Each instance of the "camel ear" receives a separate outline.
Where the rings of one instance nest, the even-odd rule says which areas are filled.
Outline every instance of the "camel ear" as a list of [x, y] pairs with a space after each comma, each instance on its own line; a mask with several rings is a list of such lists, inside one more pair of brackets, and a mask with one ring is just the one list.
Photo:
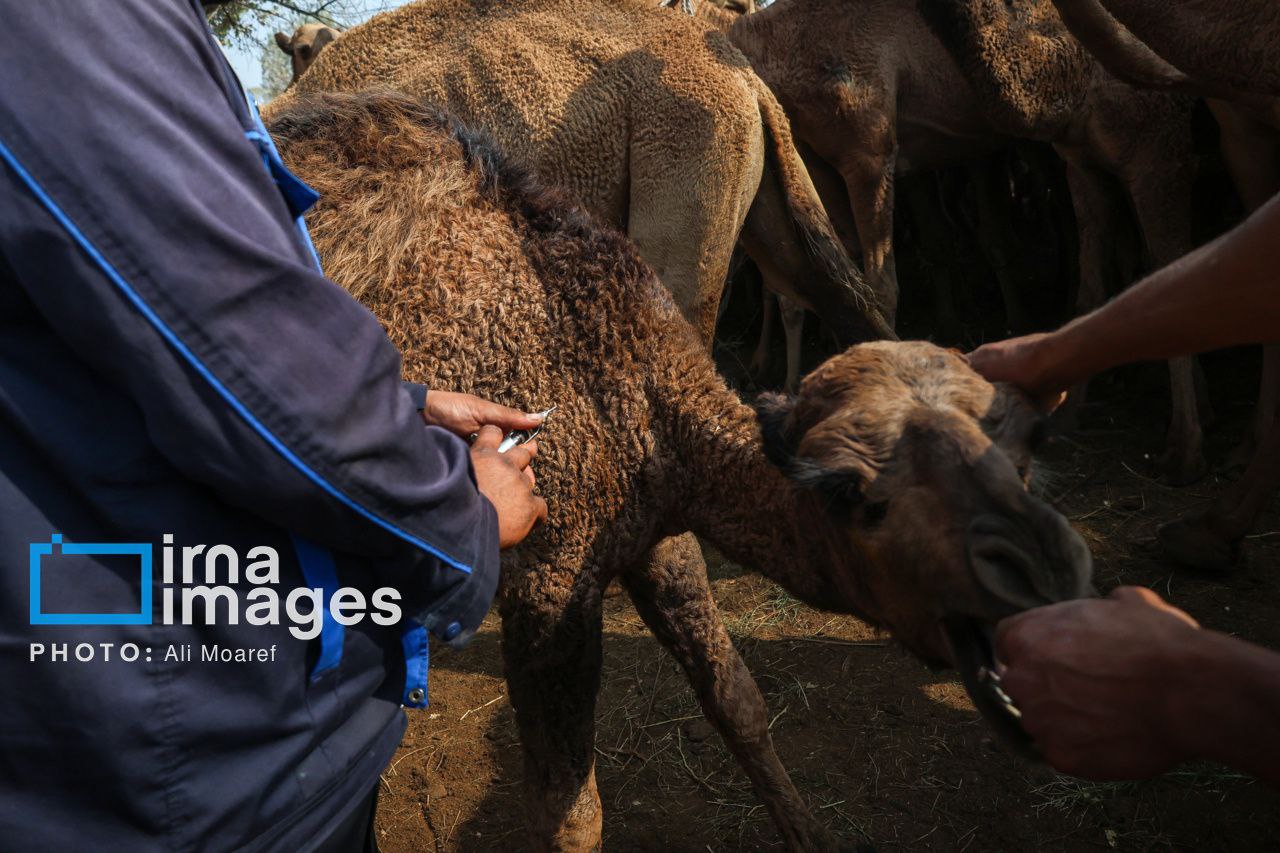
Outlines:
[[763, 393], [756, 399], [755, 408], [763, 442], [763, 447], [767, 460], [787, 473], [795, 462], [798, 439], [794, 434], [794, 421], [792, 417], [796, 403], [795, 398], [775, 393]]
[[865, 465], [860, 463], [838, 470], [829, 469], [811, 460], [796, 457], [801, 436], [797, 429], [794, 417], [795, 399], [780, 394], [761, 394], [755, 404], [766, 457], [799, 487], [826, 495], [828, 507], [833, 510], [844, 510], [863, 500], [863, 489], [868, 478]]
[[290, 38], [280, 31], [275, 34], [275, 41], [279, 48], [286, 54], [292, 56], [294, 49]]

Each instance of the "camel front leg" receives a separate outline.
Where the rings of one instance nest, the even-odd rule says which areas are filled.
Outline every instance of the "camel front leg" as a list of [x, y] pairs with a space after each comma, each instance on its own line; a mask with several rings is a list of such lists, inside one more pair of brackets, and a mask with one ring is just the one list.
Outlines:
[[640, 616], [684, 669], [698, 696], [705, 715], [721, 734], [733, 755], [749, 776], [756, 794], [767, 808], [789, 850], [836, 850], [837, 844], [830, 834], [815, 820], [791, 782], [774, 749], [768, 730], [769, 717], [762, 695], [725, 631], [710, 592], [700, 548], [692, 533], [664, 540], [652, 550], [648, 564], [622, 578]]
[[556, 601], [558, 591], [535, 590], [523, 595], [515, 591], [504, 604], [502, 630], [504, 671], [522, 743], [525, 773], [524, 788], [530, 847], [539, 851], [594, 851], [601, 845], [602, 810], [594, 773], [594, 714], [601, 668], [601, 614], [598, 591], [575, 588]]
[[1226, 490], [1205, 510], [1198, 511], [1161, 527], [1158, 532], [1158, 540], [1167, 556], [1178, 563], [1200, 569], [1226, 571], [1234, 564], [1240, 540], [1252, 529], [1258, 515], [1267, 505], [1280, 487], [1280, 418], [1274, 418], [1243, 478]]

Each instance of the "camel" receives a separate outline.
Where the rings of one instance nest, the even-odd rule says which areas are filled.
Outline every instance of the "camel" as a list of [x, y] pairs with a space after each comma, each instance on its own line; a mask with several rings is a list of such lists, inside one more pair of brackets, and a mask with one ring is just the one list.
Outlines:
[[[1220, 125], [1224, 158], [1245, 206], [1252, 212], [1280, 191], [1280, 53], [1274, 42], [1280, 35], [1280, 7], [1267, 3], [1215, 4], [1211, 10], [1192, 0], [1155, 4], [1131, 0], [1054, 0], [1068, 26], [1110, 71], [1134, 84], [1203, 94]], [[1237, 455], [1250, 461], [1243, 477], [1206, 506], [1160, 528], [1157, 536], [1166, 554], [1178, 562], [1198, 568], [1225, 571], [1234, 563], [1241, 540], [1253, 527], [1257, 517], [1280, 485], [1280, 345], [1265, 346], [1260, 398], [1252, 429], [1256, 450]]]
[[[1280, 30], [1280, 7], [1265, 2], [1218, 4], [1207, 10], [1202, 0], [1186, 0], [1157, 4], [1142, 0], [1053, 0], [1067, 27], [1112, 74], [1137, 86], [1190, 93], [1205, 97], [1222, 128], [1223, 155], [1246, 207], [1254, 210], [1280, 189], [1280, 51], [1273, 43]], [[1132, 32], [1125, 24], [1130, 23], [1138, 29]]]
[[274, 37], [277, 45], [286, 55], [290, 56], [292, 64], [292, 76], [288, 86], [294, 85], [319, 54], [322, 49], [340, 36], [342, 31], [326, 25], [315, 23], [307, 23], [297, 28], [291, 38], [280, 32], [276, 32]]
[[873, 342], [851, 347], [805, 378], [798, 397], [766, 396], [754, 411], [726, 386], [697, 331], [626, 238], [506, 157], [486, 138], [403, 93], [377, 92], [299, 97], [274, 112], [269, 125], [287, 165], [322, 194], [308, 221], [327, 272], [376, 313], [403, 354], [405, 377], [530, 409], [559, 406], [540, 438], [537, 479], [551, 509], [547, 522], [503, 558], [499, 603], [505, 676], [522, 741], [529, 838], [534, 849], [598, 850], [602, 816], [594, 775], [593, 720], [602, 656], [602, 592], [619, 577], [647, 625], [686, 671], [711, 722], [720, 731], [792, 850], [830, 849], [835, 842], [806, 808], [772, 748], [764, 700], [718, 618], [694, 533], [816, 607], [859, 616], [889, 629], [908, 650], [933, 664], [958, 664], [980, 708], [1005, 731], [1015, 730], [1007, 709], [980, 676], [993, 665], [987, 633], [998, 619], [1027, 608], [1089, 593], [1089, 549], [1065, 519], [1024, 487], [1041, 418], [1021, 391], [987, 383], [956, 353], [922, 342]]
[[[892, 227], [895, 173], [944, 165], [988, 152], [1014, 137], [1051, 142], [1067, 162], [1081, 245], [1080, 310], [1091, 309], [1105, 299], [1106, 239], [1117, 211], [1132, 206], [1140, 222], [1150, 264], [1164, 265], [1190, 250], [1190, 195], [1195, 169], [1190, 128], [1192, 101], [1184, 96], [1136, 89], [1106, 74], [1068, 33], [1048, 0], [942, 0], [919, 4], [914, 0], [781, 0], [760, 12], [740, 19], [729, 35], [783, 104], [798, 138], [838, 171], [852, 203], [869, 283], [880, 293], [897, 294]], [[1192, 359], [1171, 362], [1173, 412], [1165, 461], [1166, 476], [1178, 483], [1192, 482], [1205, 472]], [[1119, 204], [1111, 195], [1117, 180], [1128, 197]]]
[[287, 95], [388, 86], [436, 102], [472, 125], [491, 131], [506, 151], [530, 165], [545, 181], [566, 188], [602, 218], [624, 230], [710, 346], [733, 247], [739, 238], [772, 289], [823, 315], [842, 342], [893, 337], [860, 273], [836, 237], [792, 142], [785, 113], [739, 52], [710, 24], [641, 0], [515, 0], [505, 3], [473, 3], [468, 0], [419, 0], [348, 31], [320, 57]]
[[1118, 76], [1142, 85], [1158, 88], [1178, 87], [1229, 99], [1240, 93], [1260, 93], [1280, 97], [1280, 51], [1276, 50], [1275, 37], [1280, 30], [1280, 7], [1268, 0], [1239, 0], [1228, 4], [1207, 0], [1053, 0], [1067, 26]]

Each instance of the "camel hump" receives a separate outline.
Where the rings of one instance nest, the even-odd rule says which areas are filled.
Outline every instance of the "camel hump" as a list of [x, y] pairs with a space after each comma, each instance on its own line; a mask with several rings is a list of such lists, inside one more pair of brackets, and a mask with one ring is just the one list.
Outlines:
[[1069, 33], [1050, 0], [921, 0], [918, 6], [928, 27], [950, 53], [973, 90], [983, 115], [998, 133], [1027, 138], [1052, 139], [1073, 119], [1089, 90], [1093, 66], [1082, 45]]

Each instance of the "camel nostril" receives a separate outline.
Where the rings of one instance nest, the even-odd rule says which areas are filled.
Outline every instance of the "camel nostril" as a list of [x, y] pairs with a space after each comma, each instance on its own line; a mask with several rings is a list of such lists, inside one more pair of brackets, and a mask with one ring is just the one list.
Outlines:
[[1092, 572], [1092, 555], [1083, 538], [1062, 517], [1045, 507], [1046, 515], [1011, 518], [989, 513], [974, 519], [969, 528], [966, 545], [970, 564], [976, 581], [983, 590], [1003, 604], [1022, 610], [1055, 602], [1087, 596], [1091, 588]]
[[1037, 568], [1033, 558], [1009, 540], [995, 537], [980, 537], [970, 545], [969, 558], [974, 576], [983, 589], [1002, 603], [1019, 611], [1049, 603], [1049, 599], [1038, 591], [1033, 581]]
[[1015, 526], [996, 516], [983, 516], [976, 519], [970, 527], [967, 544], [968, 556], [974, 577], [983, 590], [1002, 604], [1019, 611], [1049, 603], [1051, 599], [1039, 589], [1041, 577], [1047, 571], [1037, 563], [1038, 549], [1034, 548], [1034, 539], [1027, 548], [1020, 542], [1023, 538]]

